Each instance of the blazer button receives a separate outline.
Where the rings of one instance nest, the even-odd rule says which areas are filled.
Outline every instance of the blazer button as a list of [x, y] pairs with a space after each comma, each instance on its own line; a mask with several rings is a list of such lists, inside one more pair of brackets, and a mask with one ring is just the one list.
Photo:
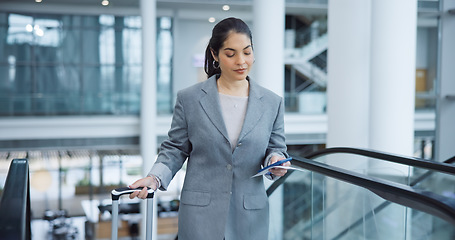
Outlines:
[[232, 165], [231, 164], [227, 164], [226, 168], [229, 170], [232, 170]]
[[243, 144], [241, 143], [242, 142], [238, 143], [238, 147], [239, 147]]

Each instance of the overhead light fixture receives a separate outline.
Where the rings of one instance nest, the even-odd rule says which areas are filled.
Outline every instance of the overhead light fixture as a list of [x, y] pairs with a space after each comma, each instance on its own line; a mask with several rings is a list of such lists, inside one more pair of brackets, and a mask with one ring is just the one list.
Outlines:
[[211, 23], [213, 23], [217, 20], [213, 17], [211, 17], [207, 20]]
[[25, 27], [26, 31], [32, 33], [32, 32], [36, 35], [41, 37], [44, 36], [44, 30], [39, 27], [41, 26], [37, 25], [27, 24]]
[[35, 30], [35, 33], [36, 35], [41, 37], [44, 36], [44, 31], [41, 29], [39, 28]]
[[36, 3], [41, 3], [43, 1], [41, 0], [35, 0]]
[[225, 11], [229, 11], [230, 10], [230, 6], [228, 5], [223, 5], [222, 9]]
[[108, 6], [109, 5], [109, 1], [107, 0], [102, 0], [101, 3], [103, 6]]
[[28, 32], [32, 32], [33, 30], [33, 26], [31, 24], [27, 24], [26, 27], [26, 31]]

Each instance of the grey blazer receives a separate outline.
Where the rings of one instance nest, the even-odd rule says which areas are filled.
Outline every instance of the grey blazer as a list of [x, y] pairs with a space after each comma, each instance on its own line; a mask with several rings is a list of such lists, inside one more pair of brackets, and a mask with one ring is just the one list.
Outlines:
[[179, 240], [223, 240], [239, 239], [251, 240], [258, 239], [262, 240], [267, 239], [269, 221], [268, 202], [262, 177], [251, 178], [261, 167], [266, 157], [273, 153], [281, 154], [287, 157], [284, 132], [284, 106], [282, 98], [250, 80], [248, 105], [243, 127], [240, 134], [237, 147], [232, 151], [220, 107], [219, 98], [216, 82], [216, 75], [207, 80], [180, 91], [177, 96], [171, 128], [168, 134], [168, 139], [162, 143], [157, 160], [150, 172], [161, 180], [161, 190], [166, 190], [172, 178], [187, 160], [186, 174], [180, 200], [178, 234]]

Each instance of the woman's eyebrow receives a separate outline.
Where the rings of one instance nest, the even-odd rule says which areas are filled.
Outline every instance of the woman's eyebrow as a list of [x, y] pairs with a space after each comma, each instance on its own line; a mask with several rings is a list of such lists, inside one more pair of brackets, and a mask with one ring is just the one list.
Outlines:
[[[235, 49], [231, 48], [224, 48], [224, 50], [237, 51]], [[242, 49], [244, 50], [251, 47], [251, 45], [249, 45], [244, 48]]]

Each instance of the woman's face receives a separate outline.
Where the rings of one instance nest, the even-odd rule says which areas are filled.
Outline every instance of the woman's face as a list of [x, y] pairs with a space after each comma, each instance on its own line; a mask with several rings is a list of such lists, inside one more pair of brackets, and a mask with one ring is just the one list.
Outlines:
[[219, 64], [221, 71], [221, 76], [225, 79], [234, 81], [239, 80], [245, 80], [249, 73], [251, 69], [254, 62], [254, 57], [253, 53], [252, 44], [249, 37], [245, 34], [232, 32], [228, 36], [220, 50], [218, 56], [214, 56], [214, 59], [219, 62]]

